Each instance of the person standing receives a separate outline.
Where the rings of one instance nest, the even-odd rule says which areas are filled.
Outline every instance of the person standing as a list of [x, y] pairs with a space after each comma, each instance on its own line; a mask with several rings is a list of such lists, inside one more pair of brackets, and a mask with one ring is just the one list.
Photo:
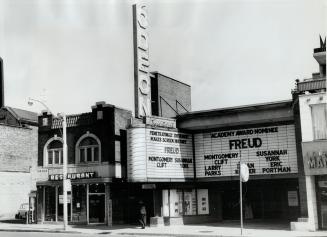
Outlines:
[[144, 229], [146, 224], [146, 208], [144, 204], [142, 204], [140, 210], [140, 218], [139, 220], [142, 226], [142, 229]]

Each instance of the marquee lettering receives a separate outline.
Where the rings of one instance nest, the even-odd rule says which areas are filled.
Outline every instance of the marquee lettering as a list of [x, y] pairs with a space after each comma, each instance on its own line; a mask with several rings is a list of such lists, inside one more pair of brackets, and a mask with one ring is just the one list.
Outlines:
[[262, 140], [259, 138], [251, 138], [253, 139], [247, 138], [249, 139], [242, 139], [230, 140], [229, 142], [229, 146], [230, 150], [234, 149], [238, 149], [255, 148], [261, 147], [262, 143]]
[[[239, 175], [239, 169], [238, 164], [241, 158], [243, 162], [248, 162], [249, 174], [254, 175], [266, 174], [293, 173], [297, 172], [296, 159], [295, 136], [295, 130], [294, 125], [279, 125], [281, 126], [261, 127], [222, 131], [198, 134], [194, 135], [196, 150], [197, 148], [196, 157], [197, 174], [198, 178], [212, 176], [232, 176]], [[311, 167], [327, 167], [327, 156], [318, 158], [311, 158], [308, 162]]]
[[[94, 178], [95, 176], [95, 172], [83, 172], [81, 173], [67, 173], [67, 179], [85, 179]], [[50, 181], [59, 180], [63, 180], [63, 175], [61, 174], [53, 174], [48, 176]]]
[[325, 152], [315, 152], [309, 153], [309, 152], [306, 154], [308, 162], [308, 166], [310, 169], [321, 168], [327, 168], [327, 153]]
[[135, 100], [135, 117], [142, 117], [151, 115], [151, 82], [149, 72], [149, 54], [148, 49], [149, 49], [147, 29], [148, 25], [148, 20], [147, 15], [145, 10], [146, 6], [133, 5], [134, 36], [134, 56], [135, 64], [134, 71]]

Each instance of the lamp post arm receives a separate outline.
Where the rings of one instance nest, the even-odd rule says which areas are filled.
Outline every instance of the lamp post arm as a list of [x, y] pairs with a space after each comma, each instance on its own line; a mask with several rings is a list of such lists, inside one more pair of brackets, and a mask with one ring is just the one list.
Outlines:
[[53, 114], [51, 110], [49, 108], [43, 101], [35, 99], [29, 97], [28, 101], [34, 101], [39, 103], [43, 105], [49, 113]]

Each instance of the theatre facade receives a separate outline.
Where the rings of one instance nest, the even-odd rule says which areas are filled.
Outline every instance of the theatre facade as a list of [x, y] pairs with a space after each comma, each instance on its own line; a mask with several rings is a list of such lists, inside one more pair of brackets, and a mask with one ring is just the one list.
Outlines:
[[[240, 207], [239, 198], [239, 163], [245, 163], [249, 169], [250, 178], [243, 185], [244, 219], [249, 220], [261, 220], [288, 223], [308, 214], [309, 204], [313, 205], [306, 192], [308, 185], [315, 181], [306, 177], [302, 153], [301, 125], [298, 114], [294, 115], [294, 111], [298, 108], [296, 99], [269, 103], [191, 112], [191, 86], [157, 72], [149, 73], [148, 36], [147, 32], [148, 22], [145, 6], [134, 5], [133, 9], [134, 63], [134, 88], [135, 118], [130, 111], [103, 103], [98, 103], [92, 107], [92, 112], [67, 116], [68, 164], [67, 178], [71, 181], [71, 188], [68, 194], [69, 223], [99, 224], [124, 223], [137, 223], [140, 205], [146, 205], [148, 221], [152, 224], [181, 224], [214, 222], [228, 220], [238, 220]], [[39, 222], [54, 222], [61, 221], [63, 216], [62, 193], [62, 129], [61, 120], [45, 113], [39, 117], [37, 196], [37, 213]], [[325, 172], [317, 180], [325, 187]]]
[[251, 180], [243, 184], [243, 191], [246, 219], [273, 219], [287, 222], [300, 216], [300, 206], [298, 172], [298, 157], [293, 113], [292, 108], [292, 101], [279, 102], [195, 112], [188, 112], [177, 116], [176, 120], [154, 117], [141, 120], [135, 120], [127, 131], [128, 154], [127, 159], [127, 176], [130, 183], [139, 184], [139, 188], [144, 190], [152, 197], [147, 204], [152, 215], [162, 217], [166, 223], [197, 223], [224, 220], [234, 220], [239, 219], [239, 167], [240, 161], [248, 165]]

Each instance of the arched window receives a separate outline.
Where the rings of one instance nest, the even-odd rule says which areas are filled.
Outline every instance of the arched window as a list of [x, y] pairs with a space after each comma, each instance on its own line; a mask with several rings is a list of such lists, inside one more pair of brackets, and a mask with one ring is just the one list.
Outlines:
[[88, 133], [87, 133], [80, 138], [76, 145], [76, 149], [77, 161], [78, 163], [95, 162], [100, 162], [101, 146], [100, 141], [95, 135]]
[[45, 166], [62, 165], [63, 163], [63, 143], [61, 138], [56, 136], [47, 141], [49, 142], [47, 142], [45, 145], [44, 150], [44, 164]]

